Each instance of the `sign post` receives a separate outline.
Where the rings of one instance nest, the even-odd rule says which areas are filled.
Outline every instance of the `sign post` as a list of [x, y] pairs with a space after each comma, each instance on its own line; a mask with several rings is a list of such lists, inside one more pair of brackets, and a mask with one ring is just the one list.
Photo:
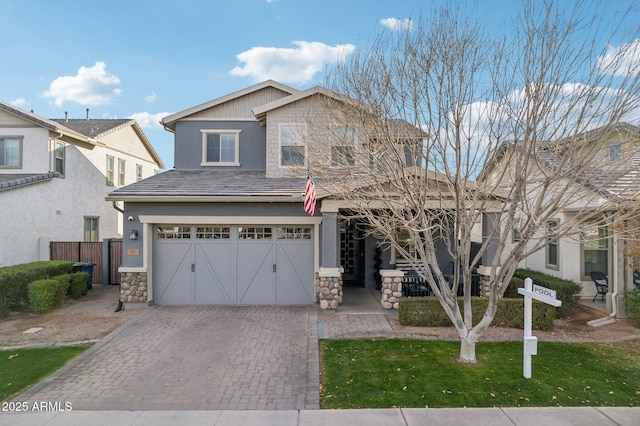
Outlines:
[[524, 378], [531, 378], [531, 355], [537, 355], [537, 337], [532, 336], [532, 298], [551, 305], [557, 307], [561, 306], [561, 301], [557, 300], [555, 290], [532, 284], [532, 278], [525, 278], [525, 288], [519, 288], [518, 293], [524, 295], [524, 351], [523, 374]]

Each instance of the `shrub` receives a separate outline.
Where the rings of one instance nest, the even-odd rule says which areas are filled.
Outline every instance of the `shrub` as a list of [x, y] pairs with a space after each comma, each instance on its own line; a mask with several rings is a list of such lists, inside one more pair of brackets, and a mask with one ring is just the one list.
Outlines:
[[513, 276], [508, 286], [503, 295], [503, 298], [513, 298], [524, 297], [518, 293], [518, 288], [524, 288], [524, 279]]
[[[448, 327], [452, 324], [436, 297], [413, 297], [411, 298], [401, 298], [399, 302], [398, 314], [399, 324], [407, 326]], [[492, 325], [497, 326], [523, 329], [524, 324], [524, 298], [511, 299], [503, 298], [499, 304]], [[554, 310], [553, 306], [533, 301], [532, 328], [540, 330], [553, 330]], [[484, 297], [472, 297], [472, 309], [474, 325], [481, 319], [487, 307], [488, 299]], [[458, 303], [463, 310], [463, 298], [459, 297]]]
[[53, 280], [57, 281], [55, 296], [54, 304], [59, 305], [63, 303], [67, 296], [69, 291], [71, 278], [71, 274], [65, 274], [63, 275], [58, 275], [51, 278]]
[[556, 318], [564, 318], [577, 310], [579, 303], [582, 286], [575, 282], [556, 277], [536, 271], [524, 269], [516, 269], [514, 276], [521, 279], [531, 278], [535, 284], [555, 290], [557, 299], [562, 302], [561, 307], [555, 309], [555, 314]]
[[34, 281], [28, 285], [29, 306], [32, 312], [37, 313], [47, 313], [55, 302], [57, 289], [60, 285], [60, 281], [48, 279]]
[[0, 268], [0, 313], [6, 313], [11, 310], [19, 309], [29, 304], [29, 296], [28, 287], [31, 282], [55, 276], [72, 272], [74, 263], [67, 261], [40, 261], [30, 263]]
[[73, 299], [78, 299], [83, 296], [87, 294], [87, 290], [88, 272], [77, 272], [70, 275], [70, 279], [69, 294]]
[[627, 317], [634, 325], [636, 327], [640, 328], [640, 289], [636, 289], [634, 290], [626, 291], [624, 294], [624, 304]]

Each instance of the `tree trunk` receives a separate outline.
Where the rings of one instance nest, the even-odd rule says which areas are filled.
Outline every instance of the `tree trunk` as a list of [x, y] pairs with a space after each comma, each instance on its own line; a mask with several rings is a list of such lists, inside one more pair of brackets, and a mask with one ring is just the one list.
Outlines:
[[459, 360], [462, 363], [468, 363], [473, 364], [477, 363], [475, 351], [476, 346], [476, 342], [469, 339], [469, 336], [461, 339], [460, 355]]

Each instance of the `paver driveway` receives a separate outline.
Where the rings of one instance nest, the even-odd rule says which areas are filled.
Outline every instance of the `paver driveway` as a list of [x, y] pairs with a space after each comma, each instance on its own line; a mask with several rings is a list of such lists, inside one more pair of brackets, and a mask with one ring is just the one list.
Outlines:
[[47, 379], [18, 397], [14, 401], [42, 402], [71, 402], [74, 410], [122, 410], [265, 409], [269, 410], [319, 408], [319, 371], [316, 309], [312, 307], [180, 307], [160, 306], [151, 308], [120, 328]]

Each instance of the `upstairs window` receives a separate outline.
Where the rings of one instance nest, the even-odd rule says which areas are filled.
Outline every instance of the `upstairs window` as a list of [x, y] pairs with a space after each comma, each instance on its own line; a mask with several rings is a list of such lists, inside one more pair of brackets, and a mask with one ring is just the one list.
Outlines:
[[121, 187], [125, 185], [125, 173], [126, 167], [125, 160], [119, 159], [118, 162], [118, 185]]
[[20, 168], [22, 164], [22, 137], [0, 137], [0, 168]]
[[614, 145], [616, 146], [611, 146], [609, 149], [609, 160], [612, 162], [616, 161], [620, 158], [621, 154], [621, 149], [620, 145]]
[[136, 165], [136, 181], [138, 181], [142, 180], [142, 165], [138, 165], [140, 164]]
[[355, 164], [354, 154], [355, 144], [355, 135], [353, 130], [345, 126], [340, 126], [334, 130], [332, 137], [332, 160], [334, 164], [341, 165], [351, 165]]
[[114, 186], [114, 171], [115, 161], [114, 157], [110, 156], [107, 156], [106, 163], [106, 184], [110, 186]]
[[546, 249], [546, 268], [559, 270], [559, 246], [558, 235], [559, 221], [555, 220], [547, 221], [547, 237], [548, 241]]
[[65, 147], [64, 143], [60, 141], [55, 141], [54, 158], [54, 171], [64, 175], [65, 171]]
[[299, 125], [280, 125], [279, 131], [280, 151], [280, 166], [303, 166], [305, 163], [306, 151], [304, 143], [304, 138], [306, 135], [306, 126], [301, 124]]
[[239, 166], [239, 138], [240, 130], [201, 130], [202, 134], [202, 166]]

